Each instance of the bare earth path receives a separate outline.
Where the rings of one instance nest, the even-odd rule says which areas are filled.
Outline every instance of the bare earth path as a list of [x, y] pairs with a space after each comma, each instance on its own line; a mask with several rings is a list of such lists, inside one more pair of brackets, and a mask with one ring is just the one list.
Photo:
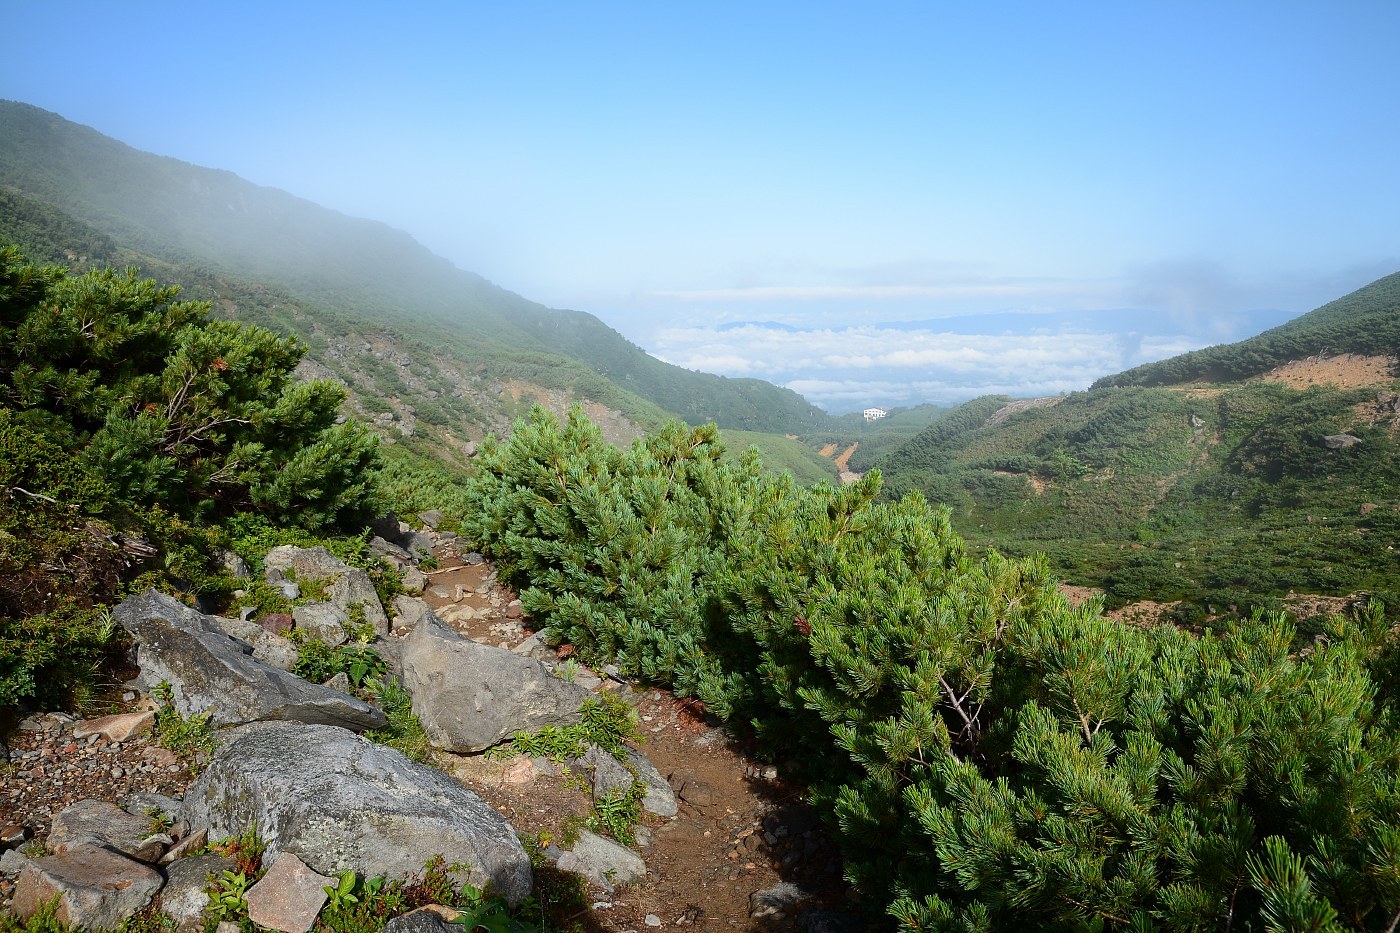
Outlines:
[[[641, 748], [664, 776], [684, 769], [703, 788], [699, 794], [688, 791], [675, 818], [647, 817], [650, 844], [638, 849], [649, 867], [646, 881], [608, 893], [593, 891], [594, 907], [581, 917], [586, 929], [602, 931], [645, 930], [649, 914], [665, 927], [682, 926], [713, 930], [796, 930], [795, 916], [750, 918], [750, 893], [787, 881], [812, 895], [806, 906], [833, 910], [850, 909], [838, 857], [813, 811], [800, 802], [800, 790], [782, 780], [776, 769], [750, 761], [724, 730], [699, 718], [666, 690], [631, 688], [606, 679], [594, 689], [616, 689], [636, 706], [647, 741]], [[589, 798], [560, 775], [543, 773], [526, 758], [492, 760], [484, 756], [442, 756], [442, 765], [505, 815], [522, 835], [560, 840], [569, 821], [587, 814]], [[523, 625], [507, 616], [513, 596], [497, 583], [488, 563], [469, 564], [449, 546], [440, 550], [441, 570], [432, 574], [424, 600], [463, 634], [497, 646], [514, 647], [529, 634]], [[592, 684], [583, 671], [578, 682]]]

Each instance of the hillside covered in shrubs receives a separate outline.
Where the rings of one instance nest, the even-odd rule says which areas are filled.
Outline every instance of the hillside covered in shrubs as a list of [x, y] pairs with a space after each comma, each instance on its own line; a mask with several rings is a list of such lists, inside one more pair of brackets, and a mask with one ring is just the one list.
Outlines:
[[[0, 264], [0, 703], [79, 701], [107, 676], [120, 644], [105, 608], [140, 586], [218, 602], [229, 584], [216, 555], [318, 538], [352, 559], [364, 559], [363, 521], [386, 507], [449, 509], [463, 536], [491, 556], [535, 623], [593, 664], [616, 664], [621, 676], [693, 698], [801, 780], [837, 832], [847, 870], [878, 923], [925, 930], [1386, 930], [1400, 921], [1400, 747], [1395, 688], [1400, 652], [1379, 602], [1345, 616], [1299, 622], [1268, 612], [1199, 632], [1173, 626], [1133, 627], [1106, 618], [1097, 602], [1071, 608], [1043, 559], [972, 551], [953, 530], [949, 512], [916, 491], [890, 498], [877, 471], [846, 487], [810, 486], [764, 471], [755, 452], [729, 457], [717, 428], [671, 423], [621, 449], [576, 409], [564, 421], [537, 407], [505, 441], [486, 443], [466, 480], [384, 455], [360, 425], [337, 418], [338, 388], [292, 378], [302, 345], [257, 327], [208, 319], [208, 308], [130, 273], [35, 267], [7, 249]], [[1132, 441], [1157, 407], [1176, 420], [1196, 412], [1144, 388], [1120, 393], [1122, 432], [1097, 437], [1123, 475], [1145, 453]], [[1071, 480], [1103, 467], [1069, 437], [1039, 459]], [[976, 429], [999, 401], [936, 421], [932, 435]]]
[[1395, 643], [1377, 606], [1303, 630], [1280, 614], [1265, 615], [1201, 636], [1168, 626], [1145, 630], [1110, 621], [1092, 604], [1073, 610], [1058, 593], [1044, 561], [970, 556], [941, 511], [916, 494], [881, 502], [878, 474], [838, 490], [765, 476], [754, 461], [725, 461], [714, 429], [671, 427], [624, 450], [613, 449], [578, 412], [562, 424], [539, 410], [504, 443], [486, 450], [463, 525], [498, 562], [534, 617], [592, 661], [615, 660], [626, 675], [672, 686], [730, 722], [754, 728], [771, 754], [802, 769], [816, 799], [840, 829], [849, 875], [908, 930], [1386, 929], [1400, 914], [1400, 745], [1394, 725]]

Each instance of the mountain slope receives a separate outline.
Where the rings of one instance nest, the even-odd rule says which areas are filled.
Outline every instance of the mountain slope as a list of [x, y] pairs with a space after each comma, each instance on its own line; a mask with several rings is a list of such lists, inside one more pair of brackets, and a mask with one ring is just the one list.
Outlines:
[[[363, 327], [386, 329], [493, 377], [545, 374], [545, 388], [600, 401], [650, 425], [660, 409], [693, 422], [713, 420], [722, 427], [775, 431], [802, 431], [822, 422], [826, 415], [793, 392], [756, 380], [729, 379], [688, 371], [650, 357], [590, 314], [552, 310], [499, 287], [430, 253], [406, 234], [378, 223], [346, 216], [277, 190], [256, 186], [228, 172], [203, 168], [142, 152], [33, 106], [0, 100], [0, 187], [40, 204], [120, 245], [133, 257], [154, 261], [203, 283], [243, 289], [271, 289], [301, 306], [303, 336], [315, 336], [314, 324], [327, 314]], [[620, 392], [650, 404], [621, 405], [596, 397]], [[601, 392], [584, 371], [600, 373], [616, 390]]]
[[1243, 341], [1212, 347], [1134, 368], [1099, 380], [1092, 387], [1172, 385], [1196, 381], [1232, 381], [1256, 376], [1285, 363], [1314, 355], [1348, 353], [1395, 356], [1400, 354], [1400, 273], [1392, 274], [1279, 326]]
[[1112, 602], [1187, 600], [1184, 615], [1285, 597], [1291, 591], [1340, 596], [1366, 589], [1400, 599], [1400, 557], [1393, 548], [1400, 525], [1400, 391], [1394, 347], [1400, 313], [1400, 274], [1380, 280], [1292, 322], [1237, 344], [1204, 350], [1100, 380], [1090, 391], [1039, 400], [979, 399], [953, 410], [914, 439], [879, 459], [889, 496], [915, 490], [951, 508], [955, 525], [969, 541], [1017, 554], [1044, 551], [1069, 582], [1106, 588]]

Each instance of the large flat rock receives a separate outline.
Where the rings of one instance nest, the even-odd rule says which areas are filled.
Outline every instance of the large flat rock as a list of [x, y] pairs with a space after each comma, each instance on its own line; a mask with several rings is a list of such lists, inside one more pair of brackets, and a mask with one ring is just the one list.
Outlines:
[[400, 877], [420, 870], [436, 854], [464, 866], [458, 879], [479, 886], [489, 882], [513, 903], [528, 895], [533, 881], [529, 859], [509, 823], [464, 786], [440, 771], [412, 762], [403, 755], [338, 728], [269, 722], [232, 728], [210, 764], [186, 793], [184, 815], [194, 827], [207, 827], [212, 838], [235, 835], [254, 827], [268, 843], [267, 859], [289, 851], [316, 872], [330, 876], [349, 868], [364, 876]]
[[146, 905], [161, 888], [165, 880], [156, 870], [108, 849], [93, 844], [72, 847], [61, 854], [32, 860], [24, 866], [15, 884], [12, 911], [21, 920], [30, 918], [49, 900], [57, 898], [57, 921], [93, 931], [112, 929]]
[[152, 589], [123, 601], [112, 612], [134, 639], [141, 683], [149, 691], [164, 681], [171, 684], [173, 705], [182, 715], [207, 714], [217, 727], [270, 719], [338, 726], [356, 731], [383, 728], [387, 719], [381, 711], [349, 695], [307, 681], [254, 659], [249, 645], [228, 635], [216, 620]]
[[581, 721], [580, 707], [592, 695], [583, 688], [554, 676], [538, 661], [463, 638], [430, 614], [419, 621], [404, 640], [401, 656], [402, 679], [431, 744], [439, 748], [460, 753], [478, 752], [508, 739], [517, 731], [534, 731], [548, 725], [565, 726]]

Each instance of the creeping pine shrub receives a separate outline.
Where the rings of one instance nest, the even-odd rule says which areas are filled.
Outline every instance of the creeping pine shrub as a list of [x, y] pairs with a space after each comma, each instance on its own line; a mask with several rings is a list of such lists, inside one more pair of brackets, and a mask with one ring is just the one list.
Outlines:
[[[941, 510], [916, 495], [881, 502], [878, 472], [842, 488], [809, 488], [713, 457], [715, 431], [674, 426], [619, 453], [575, 410], [564, 426], [537, 409], [505, 445], [487, 444], [471, 488], [466, 531], [495, 559], [533, 617], [590, 656], [701, 699], [716, 716], [753, 724], [769, 751], [799, 762], [816, 805], [839, 827], [847, 876], [906, 930], [1388, 930], [1400, 926], [1400, 732], [1392, 682], [1400, 649], [1380, 606], [1329, 621], [1305, 637], [1282, 615], [1262, 613], [1199, 635], [1165, 626], [1145, 631], [1104, 617], [1100, 603], [1070, 608], [1043, 560], [969, 554]], [[516, 748], [537, 753], [578, 748], [572, 733], [517, 737]]]

